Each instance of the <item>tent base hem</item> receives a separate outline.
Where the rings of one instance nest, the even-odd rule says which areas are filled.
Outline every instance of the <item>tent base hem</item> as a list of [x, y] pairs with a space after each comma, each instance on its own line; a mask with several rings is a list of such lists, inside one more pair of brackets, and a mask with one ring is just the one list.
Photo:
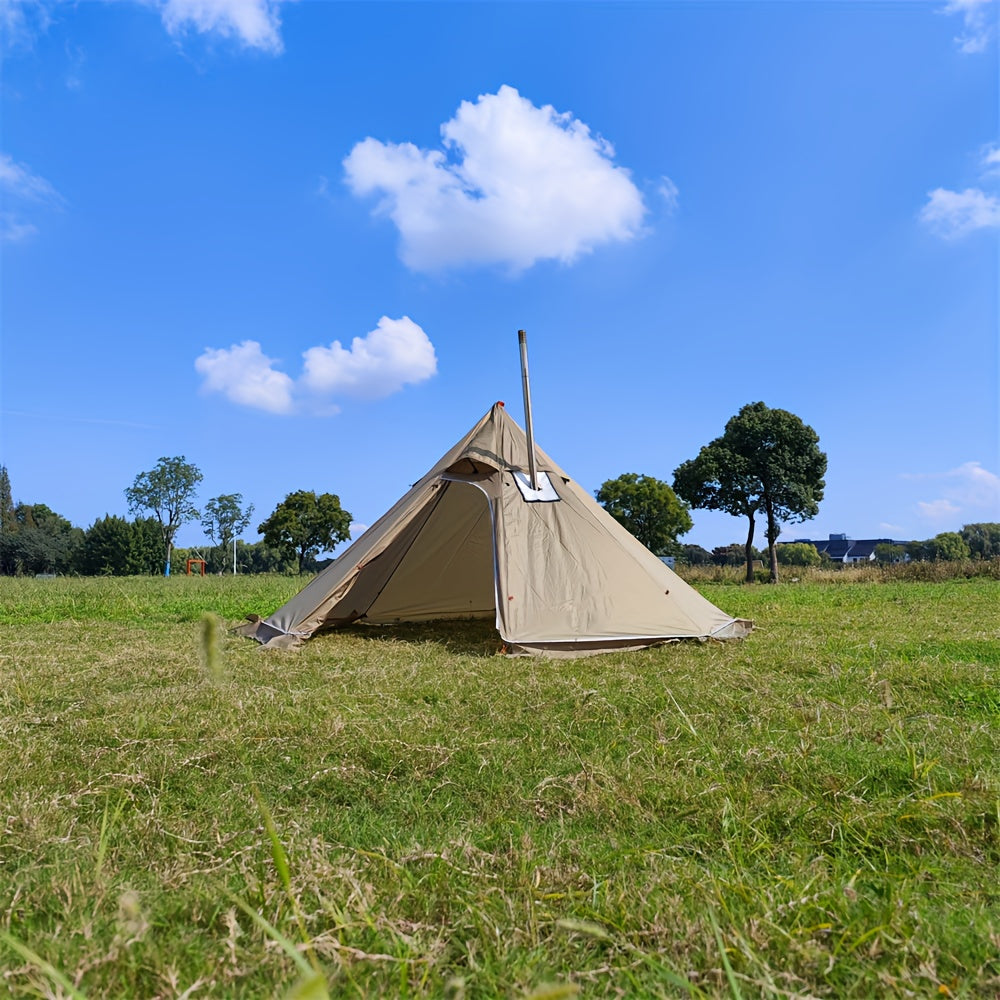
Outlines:
[[710, 635], [698, 636], [673, 636], [616, 638], [608, 637], [583, 640], [537, 641], [523, 640], [505, 640], [505, 653], [509, 656], [541, 656], [549, 658], [579, 658], [613, 652], [645, 649], [660, 645], [685, 641], [704, 642], [746, 638], [754, 628], [753, 622], [745, 619], [734, 619]]
[[[500, 637], [503, 644], [502, 654], [511, 657], [540, 656], [547, 658], [575, 659], [606, 653], [644, 649], [675, 642], [688, 641], [706, 642], [746, 638], [754, 628], [753, 622], [745, 619], [734, 619], [710, 635], [700, 636], [600, 637], [583, 640], [562, 640], [544, 641], [516, 640]], [[308, 637], [292, 633], [283, 633], [259, 619], [245, 622], [232, 630], [237, 634], [255, 639], [261, 644], [261, 649], [295, 649], [302, 645]], [[450, 618], [421, 622], [421, 624], [451, 623], [457, 619]], [[338, 630], [333, 628], [324, 630], [328, 634]]]

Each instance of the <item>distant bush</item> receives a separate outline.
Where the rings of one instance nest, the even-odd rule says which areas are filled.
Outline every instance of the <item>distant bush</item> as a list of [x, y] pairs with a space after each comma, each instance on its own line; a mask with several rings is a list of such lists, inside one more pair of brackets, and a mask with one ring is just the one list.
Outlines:
[[681, 551], [678, 557], [678, 561], [693, 566], [703, 566], [712, 564], [712, 553], [700, 545], [694, 544], [684, 544], [680, 546]]
[[[940, 582], [953, 579], [984, 578], [1000, 580], [1000, 556], [990, 559], [930, 560], [905, 563], [881, 564], [871, 562], [845, 565], [833, 563], [814, 567], [796, 567], [794, 577], [785, 577], [785, 582], [838, 583]], [[678, 565], [677, 572], [689, 583], [742, 584], [746, 573], [742, 567], [724, 566], [701, 567]], [[769, 579], [766, 571], [758, 569], [756, 573], [759, 582]]]
[[[721, 566], [746, 566], [746, 552], [744, 543], [732, 543], [728, 545], [715, 547], [712, 551], [711, 559], [714, 564]], [[763, 561], [763, 553], [755, 547], [751, 547], [751, 559], [755, 561]]]
[[821, 562], [820, 552], [810, 543], [786, 543], [776, 546], [776, 553], [779, 564], [787, 566], [802, 567], [819, 566]]

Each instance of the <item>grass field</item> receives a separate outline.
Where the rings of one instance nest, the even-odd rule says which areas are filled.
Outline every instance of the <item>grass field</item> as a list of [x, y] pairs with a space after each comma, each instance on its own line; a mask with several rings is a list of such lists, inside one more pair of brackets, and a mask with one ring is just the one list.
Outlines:
[[508, 660], [489, 626], [360, 628], [319, 637], [297, 653], [268, 653], [201, 617], [215, 611], [230, 625], [250, 611], [267, 613], [300, 588], [296, 578], [0, 580], [0, 989], [15, 997], [169, 997], [378, 996], [475, 998], [601, 996], [1000, 996], [1000, 582], [988, 579], [895, 583], [792, 583], [771, 587], [699, 586], [726, 611], [756, 620], [759, 629], [744, 643], [683, 644], [574, 661]]

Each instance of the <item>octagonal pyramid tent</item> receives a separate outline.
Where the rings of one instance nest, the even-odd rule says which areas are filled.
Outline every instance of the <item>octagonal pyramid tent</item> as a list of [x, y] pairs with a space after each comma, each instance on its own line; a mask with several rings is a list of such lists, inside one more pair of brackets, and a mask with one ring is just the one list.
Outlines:
[[450, 619], [493, 618], [509, 653], [575, 656], [650, 645], [678, 638], [730, 638], [746, 636], [752, 626], [748, 621], [732, 618], [705, 599], [641, 544], [537, 447], [535, 487], [528, 476], [528, 443], [524, 433], [499, 402], [379, 520], [292, 599], [265, 620], [256, 619], [239, 630], [270, 647], [293, 646], [321, 631], [359, 621], [379, 624]]

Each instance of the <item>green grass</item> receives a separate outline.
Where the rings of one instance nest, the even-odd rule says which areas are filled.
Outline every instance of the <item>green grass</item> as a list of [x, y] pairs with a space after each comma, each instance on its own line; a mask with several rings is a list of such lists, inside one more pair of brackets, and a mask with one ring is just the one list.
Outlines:
[[234, 623], [249, 611], [268, 613], [301, 586], [294, 578], [176, 578], [169, 580], [0, 580], [0, 988], [17, 997], [273, 997], [311, 980], [317, 995], [430, 997], [615, 996], [990, 996], [1000, 993], [1000, 583], [984, 578], [936, 582], [799, 583], [768, 587], [700, 586], [709, 599], [760, 626], [746, 643], [679, 645], [572, 661], [508, 660], [487, 625], [352, 629], [319, 637], [295, 653], [270, 653], [215, 626], [206, 610]]

